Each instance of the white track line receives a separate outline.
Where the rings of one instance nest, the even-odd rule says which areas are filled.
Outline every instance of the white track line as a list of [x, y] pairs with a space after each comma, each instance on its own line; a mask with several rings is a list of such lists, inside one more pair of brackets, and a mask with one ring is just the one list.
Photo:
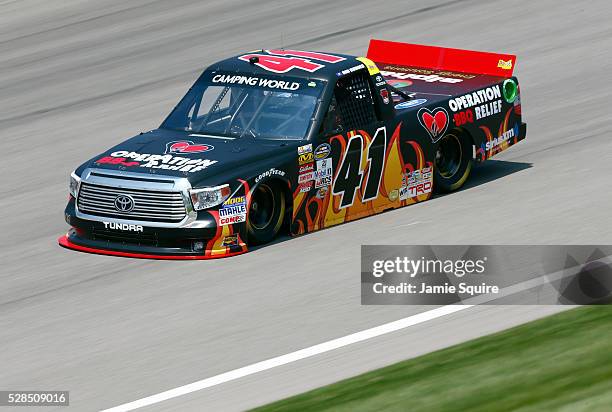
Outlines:
[[470, 308], [473, 305], [447, 305], [368, 329], [312, 346], [293, 352], [249, 365], [211, 377], [124, 404], [101, 411], [104, 412], [112, 412], [129, 411], [168, 400], [174, 398], [231, 381], [260, 372], [284, 365], [350, 345], [406, 328], [457, 312]]
[[[137, 400], [108, 409], [100, 412], [118, 412], [129, 411], [157, 403], [221, 384], [260, 372], [317, 355], [403, 329], [470, 308], [478, 304], [482, 304], [540, 286], [550, 284], [563, 278], [575, 275], [582, 266], [578, 265], [571, 269], [565, 269], [502, 288], [498, 294], [490, 294], [477, 296], [463, 300], [465, 304], [449, 305], [440, 307], [414, 315], [319, 344], [230, 371]], [[592, 262], [600, 262], [610, 265], [612, 256], [608, 256]]]

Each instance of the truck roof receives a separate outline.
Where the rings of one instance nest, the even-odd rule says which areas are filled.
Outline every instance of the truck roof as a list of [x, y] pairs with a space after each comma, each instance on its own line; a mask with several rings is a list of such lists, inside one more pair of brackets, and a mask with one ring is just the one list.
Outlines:
[[209, 66], [207, 70], [214, 70], [261, 75], [275, 75], [334, 81], [346, 71], [358, 66], [363, 67], [363, 63], [354, 56], [344, 54], [282, 49], [263, 49], [244, 53], [219, 61]]

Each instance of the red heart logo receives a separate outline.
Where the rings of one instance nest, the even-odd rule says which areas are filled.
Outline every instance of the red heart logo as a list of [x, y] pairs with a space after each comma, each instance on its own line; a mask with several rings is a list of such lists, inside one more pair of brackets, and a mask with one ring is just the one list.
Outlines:
[[196, 144], [192, 141], [175, 141], [173, 142], [169, 142], [166, 146], [166, 154], [181, 153], [189, 154], [192, 153], [197, 153], [209, 151], [214, 149], [214, 147], [210, 145], [202, 144]]
[[417, 116], [420, 123], [426, 130], [435, 144], [444, 134], [448, 126], [448, 121], [449, 117], [447, 112], [443, 107], [438, 107], [431, 111], [426, 108], [422, 108], [418, 111]]

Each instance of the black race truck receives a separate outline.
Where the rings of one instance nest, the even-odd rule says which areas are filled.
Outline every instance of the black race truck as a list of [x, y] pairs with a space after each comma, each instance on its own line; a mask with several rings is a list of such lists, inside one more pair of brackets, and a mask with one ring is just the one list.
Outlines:
[[474, 162], [482, 162], [525, 138], [526, 126], [522, 121], [518, 80], [512, 76], [516, 56], [373, 40], [366, 57], [283, 49], [258, 50], [229, 58], [207, 68], [158, 129], [139, 134], [80, 165], [70, 176], [70, 197], [65, 210], [65, 220], [72, 228], [58, 240], [61, 246], [80, 251], [119, 256], [168, 259], [202, 259], [229, 256], [246, 252], [249, 246], [268, 242], [281, 232], [298, 235], [426, 200], [435, 192], [457, 191], [468, 179]]

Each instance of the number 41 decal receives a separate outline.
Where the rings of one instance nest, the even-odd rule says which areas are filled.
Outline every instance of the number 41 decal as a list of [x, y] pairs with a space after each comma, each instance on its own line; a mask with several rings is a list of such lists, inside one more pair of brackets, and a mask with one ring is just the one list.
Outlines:
[[344, 156], [333, 185], [332, 192], [335, 195], [341, 195], [340, 208], [345, 208], [353, 205], [357, 188], [363, 187], [362, 196], [362, 202], [364, 202], [375, 199], [378, 195], [383, 169], [384, 171], [386, 141], [386, 127], [381, 127], [377, 129], [375, 134], [367, 149], [367, 163], [369, 163], [368, 172], [364, 183], [362, 186], [363, 176], [362, 158], [363, 148], [363, 137], [359, 135], [352, 136], [349, 140]]
[[285, 73], [295, 68], [310, 72], [313, 72], [325, 66], [323, 64], [312, 61], [313, 59], [328, 63], [337, 63], [346, 59], [343, 57], [323, 53], [294, 50], [283, 50], [265, 50], [269, 54], [252, 53], [240, 56], [238, 59], [249, 62], [251, 58], [256, 58], [256, 65], [272, 72], [279, 73]]

